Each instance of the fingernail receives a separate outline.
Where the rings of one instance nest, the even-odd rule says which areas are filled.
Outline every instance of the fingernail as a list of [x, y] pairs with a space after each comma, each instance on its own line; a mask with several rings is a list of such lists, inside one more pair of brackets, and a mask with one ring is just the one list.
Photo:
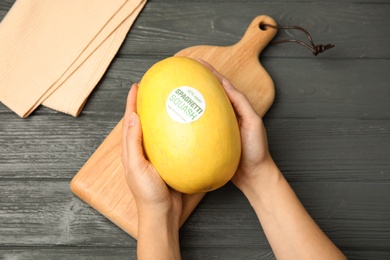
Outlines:
[[232, 84], [229, 82], [231, 81], [229, 81], [225, 78], [223, 78], [222, 83], [224, 87], [228, 90], [232, 90], [233, 88]]

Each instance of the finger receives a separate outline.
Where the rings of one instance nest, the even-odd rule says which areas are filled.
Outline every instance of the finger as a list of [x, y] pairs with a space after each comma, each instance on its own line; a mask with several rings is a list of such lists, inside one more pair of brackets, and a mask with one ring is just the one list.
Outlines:
[[236, 112], [241, 119], [257, 117], [258, 116], [256, 112], [246, 96], [241, 92], [234, 87], [229, 80], [220, 73], [210, 64], [203, 60], [199, 58], [194, 58], [196, 60], [210, 70], [219, 81], [223, 87]]
[[123, 120], [122, 121], [122, 162], [124, 165], [127, 164], [128, 158], [127, 148], [127, 144], [126, 140], [128, 133], [129, 124], [131, 124], [130, 115], [131, 113], [136, 111], [136, 102], [138, 89], [138, 85], [133, 83], [132, 87], [129, 92], [127, 99], [126, 108]]
[[230, 82], [230, 81], [225, 78], [223, 78], [222, 83], [222, 85], [226, 92], [230, 101], [231, 101], [233, 107], [241, 120], [252, 120], [255, 116], [257, 119], [258, 115], [252, 105], [246, 96], [246, 95], [236, 89]]
[[222, 85], [222, 81], [224, 77], [224, 76], [215, 69], [212, 65], [205, 61], [199, 58], [195, 58], [196, 62], [197, 61], [210, 70]]
[[144, 156], [142, 142], [142, 131], [140, 121], [138, 115], [134, 112], [130, 112], [127, 119], [128, 120], [127, 129], [127, 134], [125, 138], [127, 157], [128, 163], [127, 161], [127, 166], [134, 170], [135, 169], [140, 166], [146, 161]]
[[127, 113], [136, 112], [136, 104], [138, 89], [138, 84], [134, 83], [131, 88], [127, 97], [126, 109], [125, 114], [125, 118]]

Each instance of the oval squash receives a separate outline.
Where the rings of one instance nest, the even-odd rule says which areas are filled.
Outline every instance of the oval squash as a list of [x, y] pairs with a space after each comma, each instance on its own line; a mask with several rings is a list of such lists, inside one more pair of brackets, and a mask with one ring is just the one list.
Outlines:
[[143, 145], [147, 157], [167, 184], [178, 191], [189, 194], [214, 190], [222, 186], [232, 178], [238, 166], [241, 153], [241, 141], [238, 123], [232, 105], [218, 80], [210, 71], [197, 61], [184, 57], [171, 57], [155, 63], [144, 75], [139, 85], [137, 100], [137, 112], [140, 118], [143, 134]]

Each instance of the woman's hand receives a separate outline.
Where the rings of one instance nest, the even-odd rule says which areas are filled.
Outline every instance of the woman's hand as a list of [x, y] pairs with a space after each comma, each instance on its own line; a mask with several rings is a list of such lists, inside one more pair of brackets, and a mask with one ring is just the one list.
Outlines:
[[128, 96], [125, 114], [123, 120], [122, 155], [122, 163], [125, 170], [125, 175], [127, 183], [134, 197], [138, 211], [138, 248], [137, 253], [139, 259], [180, 259], [178, 232], [180, 218], [182, 211], [182, 194], [172, 189], [167, 186], [151, 163], [145, 157], [142, 142], [142, 130], [140, 121], [136, 111], [136, 104], [138, 85], [133, 84]]
[[242, 143], [242, 154], [240, 163], [236, 173], [232, 180], [237, 187], [242, 190], [254, 209], [277, 259], [346, 259], [342, 253], [321, 230], [304, 208], [295, 194], [270, 156], [265, 129], [261, 119], [255, 112], [247, 98], [233, 87], [224, 77], [208, 64], [198, 60], [210, 69], [222, 84], [238, 116]]
[[151, 163], [145, 158], [142, 143], [142, 133], [140, 121], [136, 111], [136, 101], [138, 88], [138, 84], [133, 84], [128, 96], [126, 110], [123, 123], [122, 163], [125, 169], [127, 184], [132, 192], [137, 204], [138, 210], [156, 211], [167, 212], [174, 211], [177, 218], [181, 216], [181, 208], [182, 204], [181, 197], [181, 193], [171, 189], [167, 186]]
[[228, 80], [209, 64], [202, 60], [198, 59], [196, 60], [205, 66], [217, 77], [228, 96], [236, 112], [238, 119], [241, 137], [242, 149], [240, 164], [232, 181], [237, 187], [241, 189], [254, 182], [254, 178], [261, 178], [264, 171], [264, 175], [269, 174], [268, 168], [275, 166], [269, 152], [266, 131], [262, 120], [253, 108], [246, 96], [235, 88]]

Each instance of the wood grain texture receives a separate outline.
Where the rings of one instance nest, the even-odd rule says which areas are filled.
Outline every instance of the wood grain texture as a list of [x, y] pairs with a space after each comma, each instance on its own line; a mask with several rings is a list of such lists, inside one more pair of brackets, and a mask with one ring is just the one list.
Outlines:
[[[267, 114], [266, 118], [281, 117], [286, 118], [308, 118], [367, 119], [390, 119], [390, 105], [388, 101], [390, 90], [387, 86], [390, 81], [390, 75], [388, 71], [390, 60], [386, 59], [318, 59], [309, 57], [304, 59], [274, 58], [262, 58], [262, 64], [272, 77], [275, 85], [276, 92], [274, 105]], [[113, 117], [111, 129], [115, 126], [115, 121], [118, 122], [123, 115], [127, 94], [133, 82], [138, 82], [143, 74], [152, 64], [166, 56], [150, 56], [144, 57], [132, 56], [128, 58], [118, 58], [114, 60], [105, 76], [90, 97], [81, 115], [82, 120], [65, 119], [71, 124], [84, 125], [84, 120], [92, 121], [91, 116], [107, 116], [107, 120], [93, 124], [104, 124]], [[7, 117], [16, 123], [21, 121], [7, 108], [0, 103], [0, 113], [10, 113]], [[41, 107], [35, 113], [40, 114], [41, 110], [46, 117], [48, 113], [56, 114], [56, 112]], [[26, 119], [34, 122], [41, 119]], [[23, 123], [28, 127], [28, 123]]]
[[[390, 181], [390, 176], [387, 170], [389, 165], [388, 154], [390, 143], [385, 140], [390, 140], [390, 124], [388, 120], [336, 119], [330, 117], [321, 119], [317, 118], [265, 118], [265, 124], [268, 130], [271, 152], [288, 179], [328, 181], [347, 181], [352, 177], [354, 181], [361, 182], [369, 181], [373, 182]], [[0, 128], [1, 179], [65, 179], [70, 180], [79, 170], [111, 131], [111, 127], [116, 124], [115, 118], [107, 119], [102, 121], [99, 116], [91, 114], [82, 117], [83, 123], [60, 114], [32, 117], [28, 123], [17, 118], [13, 119], [13, 114], [8, 114], [1, 117], [9, 123]]]
[[[135, 249], [118, 247], [110, 248], [85, 248], [81, 247], [39, 248], [24, 248], [26, 247], [15, 248], [11, 248], [4, 250], [0, 250], [0, 252], [5, 259], [16, 259], [31, 260], [40, 259], [45, 260], [74, 258], [81, 259], [111, 260], [124, 259], [130, 259], [127, 256], [135, 255]], [[265, 260], [274, 260], [275, 258], [270, 250], [248, 247], [240, 247], [241, 254], [237, 254], [237, 248], [230, 248], [210, 247], [208, 248], [181, 248], [182, 259], [190, 260], [215, 258], [215, 259], [238, 260], [256, 260], [260, 259]], [[376, 252], [363, 250], [355, 251], [344, 250], [351, 259], [361, 260], [374, 259], [385, 259], [389, 256], [382, 251]]]
[[[135, 241], [93, 209], [71, 194], [69, 188], [65, 184], [69, 181], [49, 181], [39, 180], [31, 181], [3, 180], [0, 185], [1, 189], [6, 196], [0, 199], [1, 206], [0, 241], [10, 246], [31, 246], [36, 244], [41, 246], [58, 245], [87, 246], [106, 246], [125, 247], [129, 243], [134, 247]], [[390, 237], [382, 237], [379, 232], [390, 225], [390, 202], [382, 200], [383, 196], [390, 196], [389, 184], [342, 182], [338, 183], [330, 182], [306, 181], [308, 182], [290, 182], [299, 197], [309, 212], [327, 234], [341, 246], [351, 245], [355, 248], [365, 247], [366, 237], [370, 237], [376, 240], [376, 244], [370, 247], [380, 250], [390, 243]], [[264, 247], [268, 245], [255, 214], [241, 192], [230, 183], [222, 188], [207, 195], [181, 229], [182, 247], [224, 247], [257, 246]], [[356, 225], [363, 221], [367, 222], [365, 226], [356, 231]], [[223, 239], [224, 235], [230, 239]]]
[[[390, 51], [388, 47], [390, 43], [390, 22], [387, 18], [390, 12], [390, 6], [386, 4], [343, 2], [339, 3], [307, 2], [295, 2], [281, 3], [277, 1], [269, 1], [265, 2], [251, 1], [239, 4], [235, 1], [217, 2], [199, 2], [195, 5], [189, 1], [169, 2], [161, 1], [159, 2], [150, 2], [142, 16], [134, 25], [134, 30], [128, 35], [126, 45], [120, 50], [119, 55], [144, 54], [154, 54], [158, 55], [174, 53], [186, 47], [203, 44], [212, 45], [231, 45], [238, 41], [253, 17], [263, 14], [276, 18], [276, 22], [281, 25], [296, 25], [304, 27], [311, 33], [316, 43], [334, 43], [337, 47], [318, 57], [321, 58], [386, 58], [390, 58]], [[263, 53], [263, 57], [310, 57], [310, 52], [304, 48], [294, 44], [284, 44], [279, 46], [272, 46]], [[292, 31], [280, 31], [274, 40], [295, 37], [299, 39], [306, 40], [303, 34]], [[168, 38], [170, 44], [164, 44]], [[192, 25], [196, 22], [196, 26]]]
[[[232, 45], [241, 37], [250, 21], [257, 15], [268, 14], [279, 24], [301, 25], [309, 30], [317, 43], [336, 43], [335, 48], [315, 58], [307, 50], [293, 44], [266, 47], [260, 60], [274, 81], [276, 91], [275, 102], [264, 118], [269, 137], [271, 153], [309, 212], [323, 229], [350, 259], [390, 259], [390, 193], [390, 94], [389, 81], [390, 3], [386, 0], [300, 1], [294, 0], [268, 1], [246, 0], [222, 1], [150, 0], [137, 21], [107, 72], [89, 99], [80, 117], [75, 119], [46, 108], [40, 108], [29, 118], [23, 121], [0, 103], [0, 259], [136, 259], [136, 241], [72, 194], [69, 188], [70, 181], [122, 117], [127, 94], [132, 82], [137, 82], [152, 64], [186, 47], [203, 44], [214, 45]], [[183, 259], [275, 259], [254, 213], [245, 198], [231, 183], [206, 196], [181, 229], [181, 247]], [[4, 17], [15, 0], [1, 0], [0, 5], [0, 20]], [[277, 39], [289, 37], [288, 32], [278, 31]], [[303, 36], [290, 32], [293, 37]]]

